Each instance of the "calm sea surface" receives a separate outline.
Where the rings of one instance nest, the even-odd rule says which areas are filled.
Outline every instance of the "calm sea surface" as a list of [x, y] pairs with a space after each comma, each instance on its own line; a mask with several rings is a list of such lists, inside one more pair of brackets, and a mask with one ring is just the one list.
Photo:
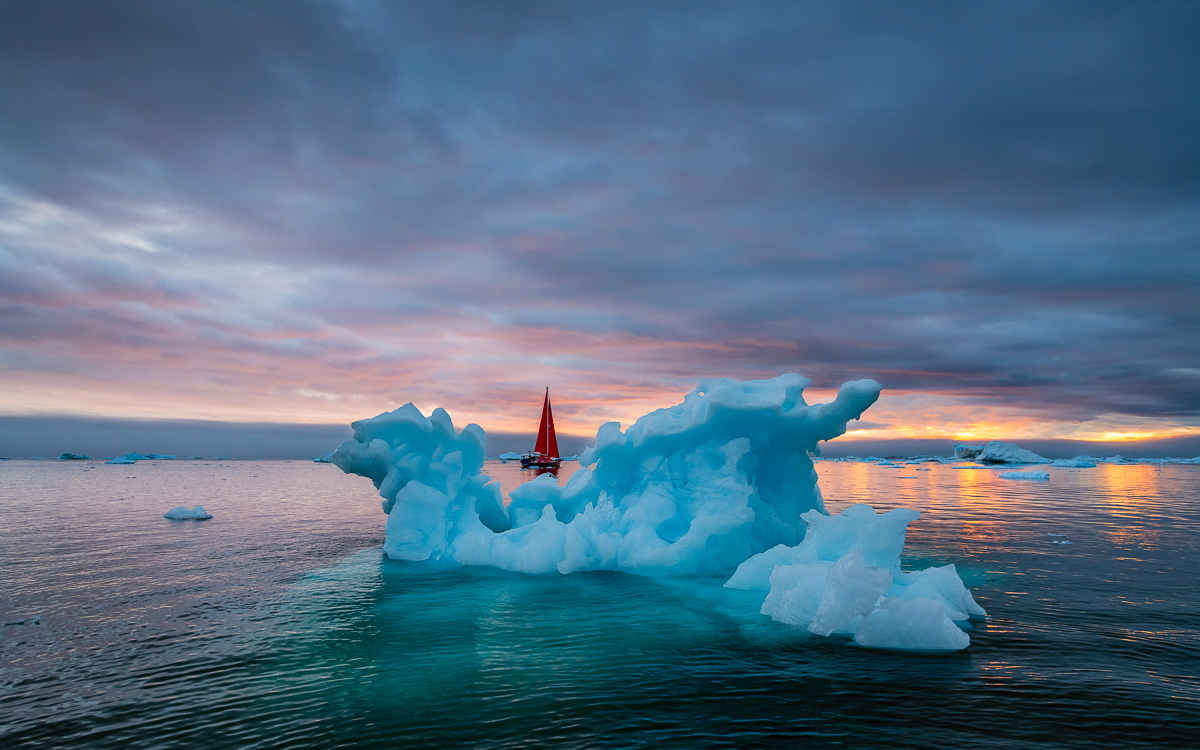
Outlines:
[[[129, 467], [81, 461], [0, 461], [0, 619], [0, 747], [130, 748], [418, 747], [818, 747], [1159, 748], [1200, 746], [1200, 466], [1106, 466], [1081, 470], [1051, 469], [1050, 483], [1002, 481], [991, 470], [899, 469], [852, 463], [819, 462], [820, 484], [833, 512], [855, 502], [916, 508], [923, 517], [910, 526], [906, 567], [953, 562], [991, 617], [973, 630], [968, 651], [936, 657], [872, 651], [796, 632], [759, 614], [754, 596], [721, 588], [722, 579], [650, 579], [615, 572], [535, 577], [490, 570], [392, 562], [381, 554], [384, 518], [370, 482], [312, 462], [143, 462]], [[171, 522], [161, 516], [172, 506], [203, 504], [216, 518], [202, 522]], [[514, 466], [489, 462], [488, 470], [510, 489], [528, 476]]]

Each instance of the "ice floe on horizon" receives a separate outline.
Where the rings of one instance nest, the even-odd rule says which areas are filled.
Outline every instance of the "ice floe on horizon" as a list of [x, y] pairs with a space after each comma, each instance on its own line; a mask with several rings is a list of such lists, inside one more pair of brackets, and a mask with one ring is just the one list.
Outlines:
[[1039, 481], [1049, 481], [1050, 477], [1049, 473], [1045, 471], [1036, 470], [1034, 471], [1013, 471], [1001, 472], [998, 476], [1003, 479], [1016, 480]]

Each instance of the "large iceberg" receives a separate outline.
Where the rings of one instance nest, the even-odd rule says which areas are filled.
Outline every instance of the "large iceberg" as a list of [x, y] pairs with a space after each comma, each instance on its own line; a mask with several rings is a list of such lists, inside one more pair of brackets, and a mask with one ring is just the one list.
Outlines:
[[[384, 550], [392, 559], [484, 565], [531, 574], [617, 569], [644, 575], [727, 575], [753, 558], [761, 579], [768, 582], [774, 571], [760, 553], [781, 556], [780, 567], [798, 564], [779, 549], [805, 548], [805, 520], [819, 552], [811, 563], [838, 570], [837, 592], [851, 592], [852, 605], [834, 601], [819, 620], [823, 634], [844, 631], [843, 611], [864, 611], [849, 618], [871, 616], [897, 585], [916, 586], [895, 568], [907, 522], [886, 524], [864, 538], [893, 555], [882, 558], [874, 548], [826, 550], [810, 529], [826, 524], [861, 524], [856, 514], [827, 515], [810, 455], [819, 452], [818, 442], [837, 437], [877, 399], [882, 387], [870, 379], [843, 384], [834, 402], [808, 406], [801, 395], [811, 381], [795, 374], [758, 381], [708, 380], [686, 396], [681, 404], [645, 415], [623, 432], [618, 422], [603, 425], [564, 488], [548, 474], [518, 486], [505, 504], [498, 483], [483, 473], [484, 432], [474, 423], [456, 431], [448, 412], [438, 408], [427, 418], [412, 404], [352, 425], [355, 434], [334, 452], [332, 460], [341, 470], [370, 478], [379, 491], [387, 517]], [[889, 605], [868, 630], [863, 645], [902, 643], [895, 631], [927, 611], [926, 605]], [[931, 645], [899, 647], [939, 650], [950, 648], [944, 638]], [[888, 584], [872, 598], [884, 577], [870, 567], [887, 570]], [[925, 584], [935, 594], [941, 584]], [[941, 598], [961, 596], [957, 589]]]

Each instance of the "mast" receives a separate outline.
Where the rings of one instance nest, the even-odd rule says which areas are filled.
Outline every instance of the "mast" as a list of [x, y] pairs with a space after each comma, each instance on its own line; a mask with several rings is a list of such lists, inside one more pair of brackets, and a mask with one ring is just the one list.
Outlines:
[[535, 446], [535, 452], [543, 456], [557, 458], [559, 454], [551, 407], [547, 387], [537, 440]]

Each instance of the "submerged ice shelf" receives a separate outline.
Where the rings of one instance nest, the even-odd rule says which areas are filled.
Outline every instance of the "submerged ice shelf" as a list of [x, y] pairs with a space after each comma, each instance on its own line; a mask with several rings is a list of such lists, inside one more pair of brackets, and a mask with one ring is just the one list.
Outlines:
[[[395, 560], [440, 560], [537, 574], [616, 569], [642, 575], [732, 575], [729, 587], [767, 590], [763, 613], [820, 635], [847, 634], [863, 646], [937, 651], [964, 648], [970, 640], [955, 624], [983, 614], [950, 566], [906, 575], [897, 566], [907, 524], [918, 515], [903, 508], [878, 517], [869, 506], [855, 506], [835, 517], [826, 512], [810, 456], [821, 441], [836, 438], [879, 397], [881, 386], [870, 379], [845, 383], [832, 403], [807, 406], [801, 394], [811, 381], [795, 374], [760, 381], [706, 380], [680, 404], [645, 415], [623, 432], [617, 423], [604, 424], [564, 488], [548, 475], [518, 486], [506, 507], [498, 484], [483, 473], [484, 432], [474, 423], [457, 432], [448, 414], [439, 407], [427, 418], [412, 404], [353, 424], [354, 438], [341, 444], [331, 459], [341, 470], [370, 478], [381, 494], [387, 519], [384, 551]], [[793, 603], [779, 611], [782, 599]]]

